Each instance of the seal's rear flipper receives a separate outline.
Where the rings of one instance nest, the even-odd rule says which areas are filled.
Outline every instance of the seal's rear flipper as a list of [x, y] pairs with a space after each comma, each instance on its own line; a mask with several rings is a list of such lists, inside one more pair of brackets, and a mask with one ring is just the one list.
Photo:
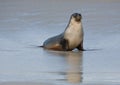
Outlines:
[[45, 46], [37, 46], [43, 48]]

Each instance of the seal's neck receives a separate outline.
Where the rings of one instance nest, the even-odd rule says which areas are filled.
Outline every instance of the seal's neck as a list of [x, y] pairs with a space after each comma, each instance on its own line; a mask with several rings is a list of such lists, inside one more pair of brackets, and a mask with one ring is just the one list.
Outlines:
[[82, 22], [76, 22], [75, 20], [71, 20], [67, 28], [68, 29], [74, 29], [74, 31], [78, 31], [82, 29]]

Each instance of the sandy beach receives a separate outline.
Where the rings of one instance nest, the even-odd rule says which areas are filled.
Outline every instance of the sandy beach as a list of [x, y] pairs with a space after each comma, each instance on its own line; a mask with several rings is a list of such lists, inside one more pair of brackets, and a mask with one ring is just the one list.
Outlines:
[[[0, 0], [0, 85], [120, 85], [120, 0], [86, 0], [82, 1], [78, 0]], [[36, 46], [41, 46], [46, 39], [52, 36], [59, 34], [64, 31], [68, 23], [71, 14], [77, 12], [82, 14], [82, 22], [84, 30], [84, 48], [88, 51], [80, 52], [76, 50], [68, 52], [45, 50]]]

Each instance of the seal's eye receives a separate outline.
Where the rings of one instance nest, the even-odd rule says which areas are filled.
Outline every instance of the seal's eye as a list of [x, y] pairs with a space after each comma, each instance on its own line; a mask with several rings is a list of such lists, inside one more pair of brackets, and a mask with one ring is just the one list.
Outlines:
[[81, 14], [77, 13], [75, 13], [71, 15], [75, 18], [80, 17], [82, 17]]
[[71, 16], [76, 17], [77, 17], [78, 13], [75, 13]]
[[81, 16], [83, 15], [79, 14], [80, 17], [83, 17]]

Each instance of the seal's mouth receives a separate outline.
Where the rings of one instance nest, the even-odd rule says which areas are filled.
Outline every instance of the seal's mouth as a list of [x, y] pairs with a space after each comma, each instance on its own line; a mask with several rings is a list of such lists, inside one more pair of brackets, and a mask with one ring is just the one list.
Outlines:
[[77, 13], [75, 13], [71, 15], [75, 18], [76, 23], [77, 22], [80, 22], [82, 18], [81, 14]]
[[74, 19], [78, 22], [80, 22], [81, 19], [79, 18]]

